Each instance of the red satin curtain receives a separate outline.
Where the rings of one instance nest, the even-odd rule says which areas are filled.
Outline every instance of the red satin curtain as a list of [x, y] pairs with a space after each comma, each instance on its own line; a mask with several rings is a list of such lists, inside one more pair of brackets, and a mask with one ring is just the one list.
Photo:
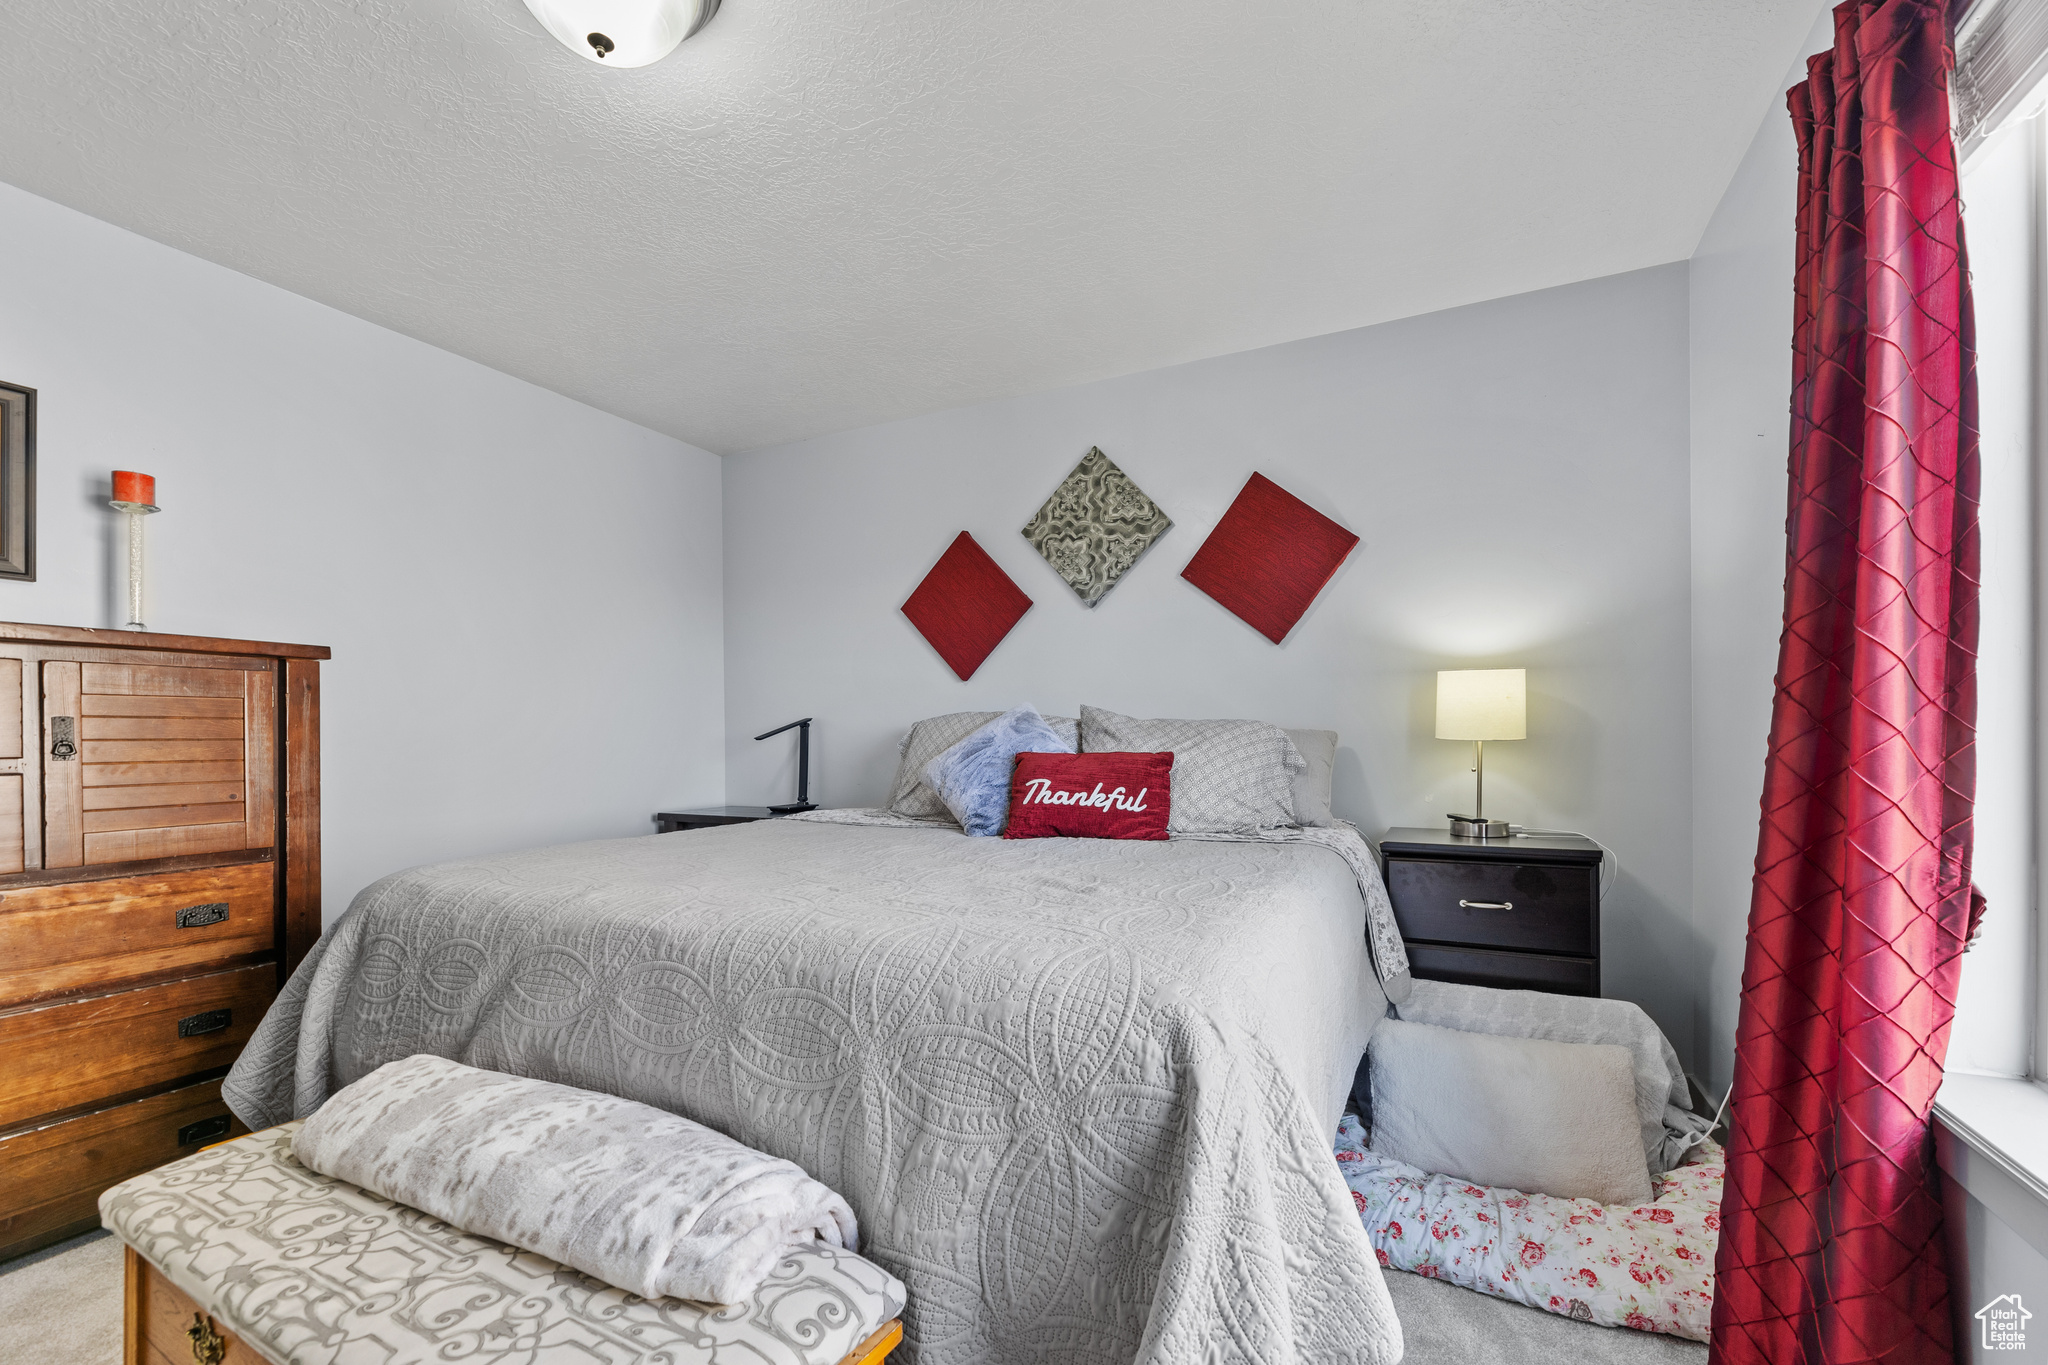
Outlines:
[[1977, 430], [1971, 305], [1949, 116], [1950, 16], [1942, 0], [1851, 0], [1835, 9], [1836, 42], [1787, 96], [1801, 148], [1786, 600], [1742, 992], [1712, 1344], [1716, 1365], [1951, 1362], [1949, 1287], [1928, 1115], [1942, 1072], [1969, 915], [1977, 610]]

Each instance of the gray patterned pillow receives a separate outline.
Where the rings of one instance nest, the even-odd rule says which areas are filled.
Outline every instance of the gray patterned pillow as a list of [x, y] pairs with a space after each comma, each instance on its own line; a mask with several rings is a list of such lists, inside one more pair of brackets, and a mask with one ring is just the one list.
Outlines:
[[1245, 720], [1138, 719], [1084, 705], [1081, 717], [1082, 752], [1174, 752], [1169, 831], [1184, 833], [1245, 831], [1295, 825], [1297, 818], [1293, 796], [1293, 778], [1308, 765], [1282, 728], [1264, 722]]
[[[954, 817], [934, 790], [921, 779], [929, 761], [1005, 713], [994, 711], [953, 713], [918, 721], [899, 744], [900, 760], [887, 807], [891, 813], [908, 818], [953, 821]], [[1073, 750], [1079, 750], [1079, 723], [1073, 718], [1046, 716], [1044, 720]]]
[[1293, 782], [1293, 801], [1298, 824], [1304, 827], [1328, 827], [1336, 824], [1331, 808], [1334, 759], [1338, 738], [1336, 732], [1324, 730], [1290, 730], [1286, 733], [1304, 759], [1307, 767], [1295, 775]]

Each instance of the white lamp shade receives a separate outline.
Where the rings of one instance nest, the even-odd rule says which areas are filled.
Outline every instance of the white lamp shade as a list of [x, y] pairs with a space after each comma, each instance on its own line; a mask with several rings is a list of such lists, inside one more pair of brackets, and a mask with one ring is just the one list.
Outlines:
[[651, 64], [668, 55], [679, 43], [702, 27], [717, 9], [718, 0], [525, 0], [528, 9], [564, 46], [593, 62], [609, 67], [636, 67]]
[[1526, 670], [1519, 669], [1439, 671], [1437, 675], [1436, 738], [1469, 741], [1519, 740], [1526, 737]]

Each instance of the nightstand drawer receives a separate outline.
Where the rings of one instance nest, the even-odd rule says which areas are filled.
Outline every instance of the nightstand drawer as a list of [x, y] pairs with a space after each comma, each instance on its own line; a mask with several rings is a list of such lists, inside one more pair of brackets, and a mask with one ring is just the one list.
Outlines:
[[1598, 964], [1593, 960], [1410, 943], [1407, 947], [1412, 973], [1418, 979], [1509, 989], [1535, 990], [1567, 995], [1594, 996], [1599, 995]]
[[1591, 957], [1596, 954], [1595, 913], [1598, 867], [1390, 858], [1386, 867], [1388, 891], [1404, 939]]

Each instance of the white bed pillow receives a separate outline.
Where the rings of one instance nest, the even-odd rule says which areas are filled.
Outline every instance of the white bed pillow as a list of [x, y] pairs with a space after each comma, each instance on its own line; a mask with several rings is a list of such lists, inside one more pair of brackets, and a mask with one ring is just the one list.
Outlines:
[[1085, 753], [1116, 752], [1174, 752], [1170, 833], [1244, 832], [1295, 825], [1294, 778], [1308, 765], [1283, 729], [1265, 722], [1246, 720], [1139, 719], [1085, 705], [1081, 709], [1081, 751]]
[[1293, 777], [1292, 798], [1298, 824], [1305, 827], [1328, 827], [1336, 824], [1331, 808], [1334, 758], [1339, 736], [1333, 731], [1288, 729], [1286, 734], [1307, 765]]
[[1637, 1121], [1633, 1056], [1627, 1047], [1503, 1037], [1387, 1019], [1374, 1030], [1368, 1052], [1372, 1092], [1372, 1151], [1413, 1166], [1480, 1185], [1613, 1204], [1649, 1202], [1652, 1186]]
[[1669, 1169], [1682, 1155], [1677, 1143], [1700, 1125], [1690, 1123], [1675, 1143], [1666, 1124], [1678, 1109], [1689, 1108], [1689, 1088], [1675, 1049], [1648, 1014], [1630, 1001], [1417, 980], [1409, 998], [1400, 1003], [1400, 1017], [1409, 1022], [1508, 1037], [1547, 1039], [1553, 1042], [1611, 1044], [1629, 1048], [1633, 1057], [1636, 1105], [1644, 1150], [1652, 1176]]
[[[937, 756], [1005, 713], [994, 710], [948, 714], [917, 721], [899, 744], [899, 765], [888, 802], [888, 811], [902, 817], [953, 822], [954, 818], [936, 791], [923, 781], [924, 768]], [[1044, 721], [1075, 751], [1079, 748], [1079, 721], [1074, 718], [1047, 716]]]

